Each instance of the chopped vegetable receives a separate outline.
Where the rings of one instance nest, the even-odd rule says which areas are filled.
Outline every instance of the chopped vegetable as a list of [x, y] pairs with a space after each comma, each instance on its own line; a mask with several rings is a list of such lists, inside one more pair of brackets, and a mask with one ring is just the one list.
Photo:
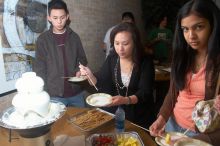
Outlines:
[[165, 141], [167, 144], [170, 144], [171, 140], [171, 135], [170, 134], [166, 134]]
[[99, 135], [101, 136], [94, 137], [92, 144], [92, 146], [114, 146], [114, 140], [112, 136], [107, 136]]

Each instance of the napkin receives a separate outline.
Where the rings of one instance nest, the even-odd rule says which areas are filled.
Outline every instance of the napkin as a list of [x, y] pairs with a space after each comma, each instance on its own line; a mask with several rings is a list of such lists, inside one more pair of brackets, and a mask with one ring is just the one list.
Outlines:
[[60, 135], [56, 137], [53, 143], [54, 145], [55, 146], [85, 146], [85, 137], [84, 135], [71, 137], [72, 136], [64, 135]]

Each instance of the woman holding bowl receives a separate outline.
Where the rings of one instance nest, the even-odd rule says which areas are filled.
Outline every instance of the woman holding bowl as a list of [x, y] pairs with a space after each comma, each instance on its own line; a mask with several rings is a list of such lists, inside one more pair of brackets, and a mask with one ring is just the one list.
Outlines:
[[111, 33], [110, 37], [111, 43], [114, 49], [112, 51], [105, 61], [102, 67], [97, 73], [93, 74], [89, 68], [82, 65], [78, 66], [80, 67], [81, 75], [85, 75], [99, 88], [99, 92], [103, 92], [112, 95], [112, 103], [106, 107], [104, 109], [110, 112], [114, 113], [119, 104], [125, 111], [126, 119], [131, 121], [144, 127], [148, 127], [154, 119], [152, 115], [153, 109], [153, 92], [154, 76], [155, 76], [153, 63], [152, 58], [148, 56], [144, 56], [143, 51], [143, 47], [141, 43], [139, 33], [135, 25], [128, 23], [121, 23], [114, 28]]

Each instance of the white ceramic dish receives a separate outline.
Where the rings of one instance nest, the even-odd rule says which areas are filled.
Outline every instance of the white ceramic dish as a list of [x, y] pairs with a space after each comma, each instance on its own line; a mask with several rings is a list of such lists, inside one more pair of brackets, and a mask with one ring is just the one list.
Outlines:
[[86, 77], [85, 76], [75, 77], [77, 76], [73, 77], [72, 77], [68, 79], [68, 81], [73, 82], [81, 82], [86, 80]]
[[212, 146], [212, 145], [207, 143], [200, 140], [195, 139], [191, 138], [183, 138], [185, 139], [181, 139], [177, 141], [174, 145], [175, 146]]
[[[171, 137], [171, 141], [176, 141], [176, 140], [184, 137], [188, 137], [182, 133], [176, 132], [168, 132], [168, 135], [169, 133]], [[156, 137], [155, 140], [158, 145], [163, 146], [170, 146], [170, 144], [167, 144], [164, 138], [158, 137]]]
[[112, 103], [112, 96], [108, 94], [102, 93], [95, 93], [97, 94], [93, 94], [89, 96], [86, 98], [86, 102], [90, 105], [96, 107], [101, 107], [106, 106]]

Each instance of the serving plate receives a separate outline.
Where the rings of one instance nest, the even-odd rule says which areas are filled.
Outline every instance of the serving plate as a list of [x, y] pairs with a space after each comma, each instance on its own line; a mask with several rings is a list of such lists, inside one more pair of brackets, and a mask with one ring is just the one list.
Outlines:
[[[171, 137], [171, 141], [175, 141], [181, 138], [186, 137], [188, 137], [182, 133], [176, 132], [169, 132], [165, 134], [170, 134]], [[160, 137], [156, 137], [155, 140], [158, 145], [163, 146], [170, 146], [170, 144], [166, 143], [165, 138]]]
[[37, 116], [35, 115], [34, 111], [32, 114], [32, 111], [28, 117], [28, 115], [23, 117], [23, 116], [19, 114], [19, 113], [14, 106], [10, 107], [3, 111], [0, 115], [0, 126], [1, 126], [5, 128], [16, 130], [17, 129], [30, 129], [44, 126], [50, 124], [54, 122], [60, 118], [64, 115], [66, 110], [66, 106], [61, 102], [54, 100], [50, 100], [50, 104], [48, 113], [45, 117]]
[[191, 138], [184, 138], [179, 140], [173, 145], [176, 146], [212, 146], [212, 145], [207, 143], [200, 140], [195, 139]]
[[77, 76], [73, 77], [72, 77], [68, 79], [68, 81], [73, 82], [81, 82], [86, 80], [86, 77], [85, 76], [75, 77]]
[[95, 130], [100, 127], [105, 125], [105, 124], [109, 123], [114, 120], [114, 115], [103, 110], [99, 108], [92, 108], [94, 109], [90, 109], [72, 116], [69, 119], [68, 117], [68, 122], [72, 123], [74, 126], [78, 128], [82, 131], [86, 133], [88, 133]]
[[91, 95], [86, 98], [86, 102], [90, 105], [96, 107], [103, 107], [108, 105], [112, 103], [112, 96], [108, 94], [102, 93], [95, 93], [97, 94], [93, 94]]

